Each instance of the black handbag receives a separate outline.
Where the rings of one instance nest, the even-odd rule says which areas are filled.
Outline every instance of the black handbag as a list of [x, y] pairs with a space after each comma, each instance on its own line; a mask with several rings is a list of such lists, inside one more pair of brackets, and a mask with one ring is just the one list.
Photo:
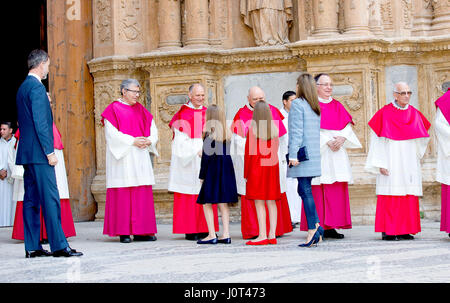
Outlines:
[[[302, 146], [304, 147], [300, 147], [297, 153], [297, 159], [299, 162], [303, 162], [309, 160], [308, 152], [307, 151], [306, 146]], [[286, 158], [288, 164], [289, 162], [289, 154], [286, 154]], [[292, 167], [292, 165], [289, 165], [289, 167]]]

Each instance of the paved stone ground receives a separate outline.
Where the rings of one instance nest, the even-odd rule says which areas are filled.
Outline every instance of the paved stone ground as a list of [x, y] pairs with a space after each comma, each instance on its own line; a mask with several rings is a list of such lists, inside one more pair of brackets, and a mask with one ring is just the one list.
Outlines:
[[231, 223], [232, 245], [198, 245], [193, 241], [184, 240], [184, 236], [171, 234], [171, 224], [158, 224], [158, 240], [154, 242], [135, 242], [128, 244], [119, 243], [118, 238], [112, 238], [102, 235], [103, 222], [88, 222], [76, 223], [77, 236], [69, 239], [71, 247], [83, 252], [84, 256], [77, 258], [43, 258], [25, 259], [23, 242], [11, 239], [12, 227], [0, 228], [0, 283], [21, 282], [64, 283], [68, 282], [91, 283], [127, 282], [132, 283], [150, 282], [203, 283], [236, 283], [247, 282], [254, 283], [341, 282], [345, 283], [412, 282], [424, 283], [433, 282], [450, 283], [450, 239], [447, 234], [439, 231], [439, 222], [422, 220], [422, 232], [416, 235], [415, 240], [393, 242], [381, 241], [381, 234], [374, 232], [373, 226], [354, 226], [352, 230], [341, 231], [346, 235], [344, 240], [324, 240], [318, 247], [301, 248], [296, 245], [304, 242], [307, 233], [296, 230], [278, 239], [278, 245], [255, 247], [247, 246], [241, 236], [239, 223]]

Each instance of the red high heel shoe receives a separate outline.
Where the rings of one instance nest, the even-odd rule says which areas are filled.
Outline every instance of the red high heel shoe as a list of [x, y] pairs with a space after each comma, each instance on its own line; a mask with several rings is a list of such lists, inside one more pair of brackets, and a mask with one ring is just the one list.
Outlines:
[[255, 241], [250, 241], [246, 242], [246, 245], [266, 245], [270, 242], [269, 241], [268, 239], [263, 239], [265, 240]]

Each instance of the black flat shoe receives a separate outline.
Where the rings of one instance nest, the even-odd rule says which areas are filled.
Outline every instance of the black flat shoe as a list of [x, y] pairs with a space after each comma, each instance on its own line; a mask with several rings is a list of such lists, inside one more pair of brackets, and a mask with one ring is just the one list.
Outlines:
[[148, 235], [146, 236], [138, 235], [134, 235], [133, 237], [133, 241], [155, 241], [157, 240], [156, 236], [152, 235], [153, 236]]
[[198, 239], [197, 244], [216, 244], [218, 243], [218, 239], [216, 238], [212, 238], [214, 239], [206, 240], [207, 241], [199, 240]]
[[120, 238], [120, 242], [123, 243], [131, 243], [131, 237], [128, 235], [121, 235]]
[[67, 257], [82, 256], [83, 254], [82, 252], [78, 252], [75, 250], [68, 247], [64, 248], [64, 249], [53, 252], [53, 257]]
[[32, 251], [26, 251], [26, 253], [25, 257], [27, 258], [44, 257], [52, 256], [52, 253], [44, 249], [40, 250]]
[[231, 238], [226, 238], [222, 239], [218, 239], [217, 243], [226, 244], [231, 244]]
[[344, 235], [339, 233], [334, 229], [330, 229], [328, 230], [324, 230], [323, 237], [326, 238], [343, 239], [344, 237]]
[[397, 236], [399, 239], [404, 240], [413, 240], [414, 238], [415, 237], [409, 234], [405, 234]]

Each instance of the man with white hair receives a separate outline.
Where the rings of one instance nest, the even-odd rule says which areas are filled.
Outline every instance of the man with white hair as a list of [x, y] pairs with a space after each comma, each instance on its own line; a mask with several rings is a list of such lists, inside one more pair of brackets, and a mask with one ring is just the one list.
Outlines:
[[376, 174], [376, 186], [377, 202], [375, 222], [375, 232], [383, 232], [382, 239], [387, 240], [414, 239], [412, 235], [421, 231], [419, 206], [419, 196], [422, 196], [422, 177], [420, 160], [424, 156], [429, 139], [428, 129], [430, 128], [430, 122], [424, 117], [422, 113], [409, 104], [412, 92], [408, 84], [404, 82], [397, 82], [393, 94], [394, 100], [376, 112], [368, 124], [371, 129], [371, 140], [365, 168], [369, 172]]
[[[330, 76], [325, 73], [320, 73], [314, 77], [316, 83], [321, 113], [320, 142], [321, 164], [321, 176], [312, 179], [312, 192], [320, 221], [324, 229], [324, 238], [343, 239], [344, 235], [336, 231], [336, 229], [351, 229], [352, 225], [348, 185], [353, 183], [352, 171], [347, 149], [356, 149], [362, 147], [357, 137], [352, 128], [354, 124], [352, 117], [340, 102], [332, 98], [333, 90], [333, 82]], [[300, 226], [301, 230], [306, 231], [308, 230], [305, 213], [303, 212]]]
[[[173, 216], [173, 234], [185, 234], [185, 240], [199, 240], [205, 238], [208, 234], [208, 228], [202, 205], [196, 203], [201, 186], [199, 177], [203, 143], [202, 135], [206, 117], [206, 112], [207, 108], [204, 104], [205, 98], [205, 90], [202, 84], [197, 83], [190, 86], [188, 95], [189, 101], [181, 106], [179, 110], [173, 117], [169, 124], [173, 132], [172, 151], [169, 177], [168, 190], [174, 193]], [[219, 229], [218, 219], [217, 206], [213, 206], [215, 231]]]
[[[254, 200], [250, 200], [246, 198], [246, 182], [244, 178], [244, 153], [247, 134], [252, 120], [253, 112], [253, 107], [260, 101], [265, 101], [265, 93], [260, 87], [254, 86], [249, 89], [247, 98], [248, 103], [238, 110], [235, 116], [231, 127], [232, 131], [231, 147], [231, 151], [236, 178], [238, 192], [241, 196], [241, 231], [244, 239], [253, 238], [259, 236], [259, 230]], [[287, 166], [285, 154], [282, 156], [279, 149], [280, 179], [281, 199], [276, 201], [277, 209], [277, 221], [276, 236], [280, 236], [284, 234], [292, 231], [292, 226], [289, 207], [286, 195], [286, 174]], [[269, 104], [272, 115], [273, 121], [279, 130], [280, 146], [287, 145], [287, 132], [283, 122], [285, 118], [277, 108]], [[269, 229], [269, 224], [267, 224], [267, 233]]]
[[152, 186], [155, 182], [150, 152], [157, 154], [156, 145], [158, 138], [158, 132], [152, 114], [142, 105], [138, 101], [142, 88], [136, 79], [128, 79], [123, 81], [120, 87], [121, 98], [107, 106], [102, 115], [102, 121], [105, 127], [106, 149], [106, 188], [107, 186], [104, 225], [103, 233], [112, 237], [119, 236], [121, 243], [128, 243], [132, 241], [130, 236], [133, 235], [133, 241], [155, 241], [157, 230]]

